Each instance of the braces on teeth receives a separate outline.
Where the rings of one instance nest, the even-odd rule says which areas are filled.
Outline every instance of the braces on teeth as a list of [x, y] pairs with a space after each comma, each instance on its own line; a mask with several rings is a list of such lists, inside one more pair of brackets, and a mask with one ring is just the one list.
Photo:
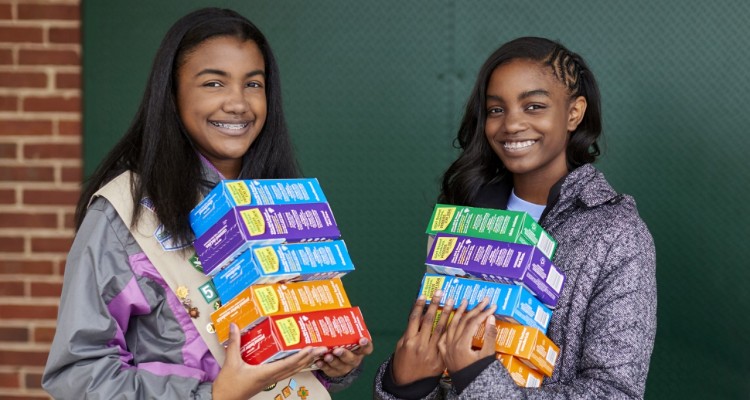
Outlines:
[[212, 124], [216, 126], [221, 128], [232, 129], [241, 129], [248, 125], [246, 124], [248, 123], [234, 124], [229, 124], [217, 122], [212, 122]]

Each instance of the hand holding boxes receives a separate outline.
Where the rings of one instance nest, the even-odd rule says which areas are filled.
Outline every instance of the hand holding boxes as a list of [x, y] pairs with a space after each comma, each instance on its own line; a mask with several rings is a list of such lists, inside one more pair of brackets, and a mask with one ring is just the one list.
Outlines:
[[[495, 314], [498, 333], [495, 345], [498, 360], [503, 364], [518, 385], [526, 387], [539, 387], [544, 375], [551, 376], [560, 349], [545, 336], [552, 313], [550, 309], [557, 305], [565, 282], [565, 274], [551, 262], [557, 247], [557, 242], [525, 212], [436, 204], [426, 232], [434, 236], [425, 263], [428, 270], [442, 275], [428, 273], [424, 275], [420, 291], [428, 300], [437, 289], [444, 291], [441, 306], [451, 297], [457, 306], [463, 300], [467, 301], [467, 311], [473, 308], [486, 296], [496, 308]], [[473, 339], [473, 347], [482, 347], [484, 331], [483, 324]]]
[[338, 239], [340, 234], [331, 210], [316, 179], [275, 179], [271, 180], [221, 181], [191, 212], [190, 221], [196, 236], [194, 244], [204, 272], [211, 277], [224, 305], [210, 315], [217, 337], [222, 344], [228, 340], [230, 323], [236, 323], [241, 331], [242, 359], [252, 364], [270, 362], [290, 355], [309, 345], [315, 346], [357, 348], [361, 337], [371, 340], [359, 309], [351, 306], [339, 278], [354, 269], [344, 242]]

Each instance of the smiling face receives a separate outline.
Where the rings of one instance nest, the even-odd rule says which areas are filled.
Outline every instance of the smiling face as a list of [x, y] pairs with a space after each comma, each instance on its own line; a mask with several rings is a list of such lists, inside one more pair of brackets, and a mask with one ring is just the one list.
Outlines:
[[[553, 74], [549, 66], [533, 60], [515, 59], [496, 68], [491, 75], [487, 88], [485, 134], [490, 145], [507, 169], [513, 174], [515, 186], [530, 184], [537, 186], [546, 187], [546, 191], [541, 190], [537, 199], [543, 197], [541, 205], [546, 203], [546, 194], [551, 186], [567, 173], [566, 151], [570, 132], [574, 131], [582, 119], [586, 106], [586, 101], [584, 97], [572, 98], [567, 88]], [[526, 197], [527, 201], [535, 201]]]
[[256, 43], [250, 40], [244, 41], [228, 35], [208, 39], [187, 54], [177, 73], [177, 104], [181, 120], [198, 151], [205, 157], [228, 179], [234, 179], [238, 176], [242, 163], [242, 158], [260, 133], [266, 120], [267, 109], [264, 58]]

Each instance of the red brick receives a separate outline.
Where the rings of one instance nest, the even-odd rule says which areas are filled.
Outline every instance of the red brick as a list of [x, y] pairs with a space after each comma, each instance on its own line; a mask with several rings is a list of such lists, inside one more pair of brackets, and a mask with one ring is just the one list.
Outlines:
[[[27, 351], [5, 350], [0, 353], [0, 365], [32, 366], [45, 366], [48, 352], [44, 351]], [[5, 308], [11, 308], [10, 306]]]
[[76, 205], [80, 195], [80, 190], [76, 189], [71, 190], [57, 189], [59, 190], [37, 189], [27, 189], [22, 192], [22, 203], [32, 205]]
[[[48, 275], [53, 275], [55, 268], [55, 262], [51, 261], [16, 260], [7, 260], [7, 258], [0, 259], [0, 274]], [[0, 238], [0, 245], [9, 238]], [[23, 248], [23, 243], [21, 238], [21, 248]]]
[[0, 296], [24, 296], [25, 294], [24, 286], [24, 282], [19, 280], [13, 281], [0, 281]]
[[10, 395], [0, 394], [0, 400], [50, 400], [49, 395], [41, 395], [43, 394], [35, 395], [36, 394]]
[[51, 343], [55, 334], [56, 329], [53, 327], [36, 327], [33, 331], [33, 338], [34, 342], [39, 343]]
[[47, 85], [47, 75], [43, 73], [21, 72], [0, 72], [0, 87], [9, 88], [45, 88]]
[[0, 136], [7, 135], [29, 136], [30, 135], [52, 135], [52, 121], [46, 120], [24, 120], [2, 119], [0, 122]]
[[0, 96], [0, 111], [18, 111], [18, 96]]
[[0, 212], [0, 228], [57, 228], [57, 215], [53, 213], [27, 212]]
[[27, 372], [24, 374], [25, 380], [25, 387], [29, 389], [41, 389], [42, 374], [40, 373]]
[[54, 171], [53, 167], [16, 167], [10, 166], [6, 167], [0, 168], [0, 181], [32, 181], [37, 182], [54, 181]]
[[50, 400], [49, 395], [45, 395], [44, 392], [33, 392], [29, 391], [30, 394], [26, 394], [10, 395], [0, 394], [0, 400]]
[[78, 44], [81, 42], [80, 29], [77, 27], [73, 28], [50, 28], [49, 33], [49, 38], [50, 42], [55, 43], [69, 43]]
[[69, 237], [35, 237], [31, 238], [31, 250], [33, 253], [42, 252], [67, 253], [70, 249], [73, 239], [72, 235]]
[[23, 149], [23, 157], [26, 159], [81, 159], [81, 145], [65, 143], [53, 144], [26, 144]]
[[24, 3], [18, 5], [18, 18], [21, 20], [27, 20], [31, 19], [36, 20], [80, 20], [80, 13], [78, 5], [50, 4], [22, 4]]
[[76, 213], [73, 212], [69, 213], [64, 213], [64, 219], [63, 228], [66, 229], [74, 229], [76, 228], [75, 224], [75, 214]]
[[21, 327], [0, 327], [0, 341], [15, 342], [29, 342], [29, 332], [27, 328]]
[[80, 58], [77, 52], [72, 50], [46, 50], [20, 49], [19, 54], [19, 65], [80, 65]]
[[61, 294], [62, 286], [62, 282], [31, 282], [31, 296], [36, 298], [37, 297], [50, 297], [59, 298]]
[[0, 42], [13, 43], [39, 43], [43, 42], [43, 30], [38, 27], [21, 27], [13, 26], [11, 27], [0, 27]]
[[82, 174], [82, 169], [79, 167], [63, 167], [61, 173], [62, 177], [62, 181], [67, 183], [70, 182], [81, 183], [83, 175]]
[[17, 145], [14, 143], [0, 143], [0, 159], [13, 159], [17, 158], [16, 155]]
[[16, 202], [16, 197], [15, 190], [13, 189], [0, 189], [0, 204], [15, 204]]
[[0, 375], [0, 387], [5, 388], [20, 388], [20, 377], [18, 373], [14, 372], [2, 372]]
[[13, 55], [13, 54], [12, 50], [8, 49], [0, 49], [0, 65], [10, 65], [14, 64]]
[[24, 393], [30, 393], [26, 394], [10, 395], [0, 394], [0, 400], [49, 400], [52, 398], [48, 395], [41, 391], [31, 391], [34, 389]]
[[26, 97], [23, 101], [23, 110], [33, 112], [80, 112], [81, 108], [81, 99], [77, 96], [71, 97], [54, 96], [50, 97]]
[[56, 75], [55, 84], [57, 88], [66, 89], [81, 89], [80, 73], [57, 73]]
[[4, 19], [8, 20], [12, 19], [12, 5], [10, 4], [0, 4], [0, 19]]
[[4, 305], [0, 305], [0, 319], [21, 319], [28, 320], [35, 319], [56, 320], [57, 316], [57, 306], [51, 305], [36, 305], [16, 304], [10, 305], [6, 304]]
[[24, 238], [20, 237], [0, 237], [0, 252], [24, 252]]
[[81, 135], [81, 125], [80, 121], [64, 120], [60, 120], [58, 129], [60, 135], [71, 136], [77, 135]]

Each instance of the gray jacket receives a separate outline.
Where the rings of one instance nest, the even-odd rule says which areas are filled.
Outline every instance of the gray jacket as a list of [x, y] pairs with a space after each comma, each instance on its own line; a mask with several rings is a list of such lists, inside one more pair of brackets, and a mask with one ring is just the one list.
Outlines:
[[[559, 243], [554, 262], [568, 276], [558, 306], [554, 311], [547, 334], [560, 348], [560, 354], [552, 377], [544, 380], [541, 388], [529, 389], [517, 386], [503, 366], [496, 360], [486, 368], [458, 395], [453, 387], [441, 383], [425, 399], [639, 399], [643, 397], [656, 328], [655, 252], [651, 235], [637, 212], [635, 202], [630, 196], [617, 194], [606, 181], [602, 173], [589, 164], [572, 171], [563, 181], [556, 201], [551, 202], [540, 223]], [[476, 206], [503, 208], [510, 190], [501, 184], [483, 189]], [[387, 362], [379, 370], [375, 382], [374, 399], [397, 399], [381, 387]]]

